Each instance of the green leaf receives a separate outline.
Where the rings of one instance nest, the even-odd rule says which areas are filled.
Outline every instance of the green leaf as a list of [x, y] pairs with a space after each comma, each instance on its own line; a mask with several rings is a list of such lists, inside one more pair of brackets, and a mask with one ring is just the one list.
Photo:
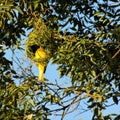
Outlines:
[[13, 22], [13, 18], [11, 14], [9, 13], [11, 12], [7, 12], [7, 16], [8, 16], [11, 22]]
[[96, 16], [97, 16], [103, 13], [101, 12], [97, 12], [93, 15]]
[[40, 3], [41, 11], [45, 10], [44, 9], [43, 5], [44, 4]]
[[26, 114], [26, 112], [28, 108], [28, 106], [30, 105], [26, 104], [24, 106], [24, 114]]
[[119, 102], [117, 96], [113, 96], [113, 102], [114, 100], [115, 104], [119, 104], [117, 103]]
[[85, 39], [80, 39], [80, 43], [84, 45], [85, 43]]
[[19, 13], [23, 15], [24, 13], [23, 12], [19, 6], [15, 6], [15, 7], [18, 11]]
[[107, 20], [109, 19], [105, 19], [104, 21], [103, 19], [103, 24], [110, 21]]
[[34, 8], [35, 10], [38, 6], [39, 5], [37, 1], [35, 1], [34, 4]]
[[6, 11], [4, 10], [0, 10], [0, 13], [4, 13]]

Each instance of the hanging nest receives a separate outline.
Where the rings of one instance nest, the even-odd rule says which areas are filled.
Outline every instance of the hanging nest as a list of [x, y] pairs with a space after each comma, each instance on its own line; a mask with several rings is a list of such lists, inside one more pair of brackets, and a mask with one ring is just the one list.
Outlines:
[[48, 39], [49, 41], [51, 37], [51, 32], [49, 28], [45, 25], [41, 18], [38, 19], [37, 17], [34, 21], [34, 27], [33, 32], [32, 30], [28, 36], [28, 40], [26, 42], [26, 51], [27, 57], [31, 58], [30, 59], [34, 61], [34, 58], [36, 50], [41, 47], [44, 48], [45, 48], [46, 52], [47, 52], [46, 46], [44, 46], [48, 43]]

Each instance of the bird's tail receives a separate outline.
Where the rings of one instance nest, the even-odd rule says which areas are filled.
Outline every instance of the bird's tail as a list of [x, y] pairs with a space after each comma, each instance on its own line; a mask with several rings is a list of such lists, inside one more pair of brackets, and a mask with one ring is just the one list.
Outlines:
[[45, 67], [45, 64], [38, 63], [39, 74], [38, 79], [39, 82], [43, 82], [44, 80]]

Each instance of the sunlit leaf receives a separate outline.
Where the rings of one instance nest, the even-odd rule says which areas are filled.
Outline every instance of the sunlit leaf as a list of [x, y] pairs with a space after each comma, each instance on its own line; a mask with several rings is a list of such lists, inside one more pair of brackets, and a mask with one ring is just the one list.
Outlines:
[[18, 11], [20, 14], [24, 14], [20, 7], [19, 6], [15, 6], [15, 7]]

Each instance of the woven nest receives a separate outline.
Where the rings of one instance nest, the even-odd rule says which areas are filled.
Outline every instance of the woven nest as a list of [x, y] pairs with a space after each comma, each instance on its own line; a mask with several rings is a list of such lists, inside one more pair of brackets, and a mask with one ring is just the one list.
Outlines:
[[35, 27], [33, 31], [29, 33], [31, 34], [28, 35], [28, 38], [26, 42], [26, 51], [27, 57], [28, 57], [32, 60], [34, 61], [35, 52], [38, 48], [42, 47], [45, 48], [46, 43], [47, 43], [51, 36], [51, 32], [47, 26], [46, 28], [46, 26], [40, 17], [35, 23]]

